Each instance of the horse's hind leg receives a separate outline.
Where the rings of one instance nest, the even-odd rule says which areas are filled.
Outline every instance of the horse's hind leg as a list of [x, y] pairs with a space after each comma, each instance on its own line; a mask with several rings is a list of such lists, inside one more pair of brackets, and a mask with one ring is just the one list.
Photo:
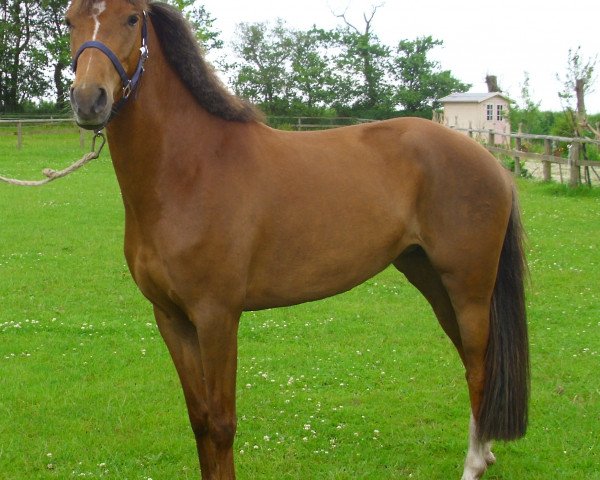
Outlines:
[[462, 480], [477, 480], [483, 475], [488, 465], [495, 462], [495, 456], [490, 452], [491, 442], [483, 442], [477, 434], [477, 417], [479, 413], [485, 385], [485, 357], [487, 348], [489, 331], [489, 303], [473, 301], [467, 304], [458, 306], [456, 310], [463, 347], [465, 368], [471, 406], [471, 414], [469, 428], [469, 445], [463, 472]]
[[[489, 305], [477, 309], [461, 307], [461, 329], [453, 302], [440, 275], [433, 266], [426, 254], [420, 247], [417, 247], [401, 256], [393, 263], [424, 296], [430, 304], [441, 326], [455, 346], [465, 367], [471, 402], [472, 412], [477, 412], [483, 390], [485, 349], [487, 344], [487, 316], [489, 312]], [[483, 442], [478, 438], [474, 414], [471, 414], [469, 431], [469, 447], [462, 480], [472, 480], [480, 478], [488, 466], [496, 461], [491, 449], [491, 442]], [[464, 319], [471, 315], [475, 320], [468, 322]], [[467, 323], [473, 326], [472, 330], [464, 327]]]
[[[492, 245], [486, 250], [481, 248], [478, 252], [474, 247], [469, 253], [469, 258], [455, 259], [454, 268], [443, 276], [442, 280], [455, 311], [462, 346], [471, 406], [471, 415], [469, 431], [469, 447], [463, 471], [463, 480], [476, 480], [481, 478], [488, 465], [495, 462], [495, 456], [490, 452], [491, 441], [482, 434], [479, 428], [484, 397], [484, 391], [489, 392], [490, 388], [485, 382], [494, 382], [494, 377], [486, 377], [489, 373], [486, 369], [486, 357], [490, 340], [490, 321], [491, 303], [497, 272], [497, 256]], [[496, 388], [507, 388], [504, 384]]]
[[451, 301], [438, 273], [433, 267], [424, 251], [419, 246], [403, 254], [394, 262], [394, 266], [405, 275], [410, 282], [420, 291], [430, 304], [440, 324], [445, 332], [452, 341], [464, 364], [464, 357], [461, 339], [455, 313]]

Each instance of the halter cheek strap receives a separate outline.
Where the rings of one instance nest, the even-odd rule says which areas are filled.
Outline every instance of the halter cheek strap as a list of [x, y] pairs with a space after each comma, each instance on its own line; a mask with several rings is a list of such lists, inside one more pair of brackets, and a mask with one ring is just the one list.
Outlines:
[[144, 68], [144, 64], [147, 59], [149, 54], [147, 46], [147, 15], [145, 11], [143, 15], [142, 34], [142, 45], [140, 49], [140, 57], [135, 72], [130, 79], [118, 58], [111, 49], [101, 42], [97, 41], [90, 41], [83, 43], [77, 51], [73, 59], [72, 66], [73, 72], [76, 72], [78, 60], [81, 55], [86, 49], [93, 48], [98, 49], [109, 58], [120, 76], [122, 83], [122, 96], [113, 107], [111, 118], [121, 109], [130, 96], [138, 87]]

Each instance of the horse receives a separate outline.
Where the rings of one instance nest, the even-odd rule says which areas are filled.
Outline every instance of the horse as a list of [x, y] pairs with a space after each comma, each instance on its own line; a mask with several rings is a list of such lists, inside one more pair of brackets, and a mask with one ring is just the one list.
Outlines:
[[514, 182], [491, 154], [468, 137], [425, 119], [403, 118], [314, 132], [285, 132], [268, 127], [258, 109], [228, 91], [205, 59], [186, 21], [177, 10], [162, 3], [145, 0], [72, 0], [67, 11], [75, 76], [70, 93], [75, 119], [81, 127], [97, 131], [105, 128], [125, 211], [124, 252], [133, 280], [152, 305], [155, 319], [178, 373], [198, 451], [201, 477], [212, 480], [235, 479], [233, 448], [236, 426], [237, 329], [242, 312], [298, 304], [345, 292], [393, 265], [424, 295], [464, 365], [470, 402], [468, 445], [462, 480], [478, 479], [495, 460], [491, 447], [492, 440], [514, 440], [525, 435], [528, 420], [529, 362], [524, 286], [526, 274], [522, 226]]

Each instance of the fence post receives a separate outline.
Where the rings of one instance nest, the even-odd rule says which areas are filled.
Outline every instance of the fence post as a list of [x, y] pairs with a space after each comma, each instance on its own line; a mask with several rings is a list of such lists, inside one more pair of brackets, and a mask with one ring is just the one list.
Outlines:
[[569, 152], [568, 160], [569, 172], [569, 187], [577, 187], [581, 182], [581, 175], [579, 163], [579, 158], [580, 144], [578, 141], [574, 141], [571, 145]]
[[[517, 155], [514, 158], [514, 175], [518, 177], [522, 176], [521, 175], [521, 166], [520, 157], [521, 156]], [[516, 142], [516, 149], [517, 151], [521, 151], [522, 147], [522, 139], [519, 135], [515, 140]], [[519, 130], [519, 134], [521, 133]]]
[[472, 121], [469, 121], [468, 134], [469, 137], [472, 138], [473, 138], [473, 134]]
[[[551, 163], [547, 160], [542, 160], [542, 166], [543, 182], [547, 182], [551, 181]], [[547, 137], [544, 141], [544, 152], [547, 157], [552, 156], [552, 141]]]
[[17, 122], [17, 148], [19, 151], [22, 147], [22, 122]]
[[493, 129], [489, 129], [488, 132], [488, 146], [493, 147], [494, 147], [495, 143], [495, 138], [494, 131]]

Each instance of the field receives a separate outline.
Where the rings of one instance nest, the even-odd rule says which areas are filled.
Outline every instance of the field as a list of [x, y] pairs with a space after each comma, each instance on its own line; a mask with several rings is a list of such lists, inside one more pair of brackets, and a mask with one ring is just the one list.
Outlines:
[[[137, 291], [129, 275], [122, 253], [123, 214], [120, 196], [107, 154], [73, 175], [42, 188], [28, 189], [0, 184], [0, 480], [68, 479], [167, 480], [199, 478], [195, 451], [176, 374], [152, 318], [150, 306]], [[460, 479], [466, 446], [468, 415], [467, 391], [458, 357], [436, 322], [425, 301], [396, 271], [388, 270], [349, 293], [319, 302], [291, 308], [245, 314], [241, 323], [238, 386], [238, 434], [235, 445], [238, 479]], [[600, 189], [571, 191], [559, 186], [518, 182], [526, 227], [531, 278], [528, 295], [532, 368], [532, 391], [529, 432], [522, 441], [495, 445], [498, 464], [490, 469], [485, 479], [600, 479]], [[24, 136], [24, 149], [16, 151], [14, 137], [0, 135], [0, 174], [36, 178], [43, 167], [62, 168], [82, 155], [77, 134]]]

